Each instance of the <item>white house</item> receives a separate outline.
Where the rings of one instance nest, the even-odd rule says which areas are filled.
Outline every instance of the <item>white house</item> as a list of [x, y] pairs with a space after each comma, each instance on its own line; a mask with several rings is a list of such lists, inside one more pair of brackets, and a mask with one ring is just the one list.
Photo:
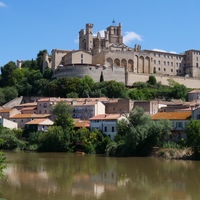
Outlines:
[[17, 129], [18, 128], [18, 124], [14, 122], [4, 118], [0, 116], [0, 125], [2, 125], [4, 127], [11, 129]]
[[90, 121], [90, 130], [98, 129], [99, 130], [103, 133], [111, 137], [111, 139], [113, 139], [117, 132], [117, 122], [122, 119], [125, 119], [125, 117], [119, 114], [99, 114], [89, 119]]

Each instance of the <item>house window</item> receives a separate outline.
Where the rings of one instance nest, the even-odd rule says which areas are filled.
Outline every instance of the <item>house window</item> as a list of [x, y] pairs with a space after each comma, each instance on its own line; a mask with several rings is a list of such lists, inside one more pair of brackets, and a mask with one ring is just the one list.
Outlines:
[[182, 122], [176, 122], [176, 127], [178, 128], [182, 128]]
[[160, 68], [157, 69], [160, 71]]
[[83, 58], [83, 54], [81, 54], [81, 58]]
[[164, 71], [166, 71], [166, 68], [164, 68]]
[[197, 119], [200, 119], [200, 114], [197, 114]]
[[160, 64], [160, 61], [158, 61], [158, 64]]
[[171, 62], [171, 66], [173, 66], [173, 62]]
[[156, 64], [156, 60], [154, 60], [154, 64]]
[[114, 132], [114, 125], [112, 128], [112, 132]]
[[164, 65], [166, 65], [166, 61], [164, 61]]
[[107, 127], [104, 127], [104, 132], [107, 132]]
[[171, 69], [171, 72], [173, 72], [173, 69]]

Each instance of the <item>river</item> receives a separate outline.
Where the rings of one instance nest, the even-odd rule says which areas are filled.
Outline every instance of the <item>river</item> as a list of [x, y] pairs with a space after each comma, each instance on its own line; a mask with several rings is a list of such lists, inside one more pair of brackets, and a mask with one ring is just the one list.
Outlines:
[[0, 199], [13, 200], [90, 200], [94, 199], [103, 200], [200, 200], [200, 161], [167, 160], [155, 158], [116, 158], [93, 155], [81, 155], [61, 153], [38, 153], [16, 152], [5, 152], [7, 167], [5, 171], [7, 178], [0, 185]]

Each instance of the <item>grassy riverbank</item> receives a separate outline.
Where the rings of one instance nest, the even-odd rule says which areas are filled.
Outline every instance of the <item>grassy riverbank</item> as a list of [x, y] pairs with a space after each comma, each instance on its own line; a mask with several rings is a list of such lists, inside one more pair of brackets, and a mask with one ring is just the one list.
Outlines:
[[174, 159], [189, 160], [193, 160], [195, 159], [195, 155], [193, 150], [192, 149], [192, 148], [179, 149], [175, 148], [154, 148], [151, 154], [149, 155], [152, 157], [168, 159]]

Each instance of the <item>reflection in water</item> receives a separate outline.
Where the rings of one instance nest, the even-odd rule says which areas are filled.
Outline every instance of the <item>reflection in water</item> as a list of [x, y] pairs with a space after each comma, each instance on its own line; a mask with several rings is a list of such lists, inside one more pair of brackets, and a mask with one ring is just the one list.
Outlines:
[[1, 197], [10, 200], [19, 200], [23, 199], [33, 200], [37, 199], [41, 200], [46, 199], [66, 200], [71, 199], [81, 200], [85, 199], [114, 200], [133, 200], [196, 200], [200, 199], [199, 181], [200, 175], [200, 162], [190, 161], [185, 161], [167, 160], [148, 158], [110, 158], [101, 156], [89, 155], [79, 155], [59, 153], [36, 153], [6, 152], [7, 162], [7, 170], [6, 168], [7, 180], [1, 186], [0, 190], [3, 193]]

